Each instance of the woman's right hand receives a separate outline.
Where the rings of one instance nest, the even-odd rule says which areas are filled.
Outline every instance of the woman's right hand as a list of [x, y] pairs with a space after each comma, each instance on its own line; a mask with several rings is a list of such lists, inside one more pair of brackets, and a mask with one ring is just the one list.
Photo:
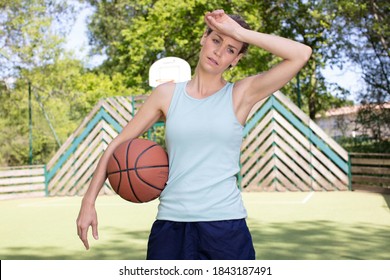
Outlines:
[[98, 240], [98, 225], [96, 209], [94, 204], [83, 201], [80, 210], [76, 223], [77, 223], [77, 229], [78, 235], [87, 250], [89, 249], [88, 235], [88, 231], [90, 226], [92, 227], [92, 234], [95, 240]]

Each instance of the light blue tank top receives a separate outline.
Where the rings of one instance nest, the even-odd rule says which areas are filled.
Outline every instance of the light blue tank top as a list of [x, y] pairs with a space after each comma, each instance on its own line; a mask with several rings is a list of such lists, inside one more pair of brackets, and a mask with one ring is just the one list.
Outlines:
[[169, 160], [169, 176], [167, 184], [160, 197], [157, 219], [175, 221], [216, 221], [246, 218], [247, 214], [242, 202], [241, 194], [238, 188], [235, 175], [239, 172], [239, 162], [242, 139], [243, 127], [237, 119], [234, 112], [232, 95], [233, 83], [228, 83], [220, 90], [207, 98], [196, 99], [188, 95], [186, 89], [187, 81], [176, 85], [170, 106], [167, 115], [165, 138]]

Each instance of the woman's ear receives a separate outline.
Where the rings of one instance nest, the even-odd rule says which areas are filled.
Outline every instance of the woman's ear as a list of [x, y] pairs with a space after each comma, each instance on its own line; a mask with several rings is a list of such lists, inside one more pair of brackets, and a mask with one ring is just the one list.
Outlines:
[[232, 67], [236, 66], [239, 61], [243, 56], [245, 54], [241, 53], [238, 55], [237, 56], [233, 61], [230, 66]]

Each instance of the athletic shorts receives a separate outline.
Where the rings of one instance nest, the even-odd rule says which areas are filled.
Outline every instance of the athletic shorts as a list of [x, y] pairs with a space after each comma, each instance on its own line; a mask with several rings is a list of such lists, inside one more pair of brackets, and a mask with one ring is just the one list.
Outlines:
[[150, 260], [255, 260], [255, 251], [253, 245], [252, 238], [244, 218], [238, 220], [233, 220], [209, 222], [176, 222], [160, 220], [155, 221], [152, 227], [148, 242], [147, 259]]

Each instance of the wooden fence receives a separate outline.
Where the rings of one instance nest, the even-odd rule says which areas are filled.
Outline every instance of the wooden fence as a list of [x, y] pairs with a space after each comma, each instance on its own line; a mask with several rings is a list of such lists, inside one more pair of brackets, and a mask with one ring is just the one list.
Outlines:
[[384, 192], [390, 192], [390, 154], [368, 153], [350, 153], [351, 162], [352, 168], [352, 189], [357, 190], [370, 190]]
[[245, 135], [243, 143], [241, 161], [241, 186], [244, 191], [322, 191], [345, 190], [350, 189], [348, 154], [341, 146], [328, 136], [305, 114], [292, 102], [279, 91], [268, 98], [259, 103], [250, 116], [244, 131]]
[[[272, 96], [258, 103], [252, 111], [244, 130], [244, 139], [242, 149], [241, 163], [242, 167], [239, 182], [242, 191], [322, 191], [349, 190], [349, 174], [348, 153], [329, 137], [305, 114], [286, 97], [280, 92], [275, 92]], [[46, 184], [46, 194], [52, 196], [83, 195], [87, 188], [91, 179], [98, 160], [110, 141], [119, 133], [124, 125], [132, 118], [145, 97], [124, 97], [120, 96], [101, 100], [84, 120], [78, 128], [67, 140], [47, 164], [43, 180]], [[107, 182], [100, 193], [107, 194], [114, 193]]]
[[45, 165], [36, 165], [34, 166], [26, 166], [16, 167], [0, 168], [0, 200], [15, 198], [34, 197], [42, 197], [46, 195], [45, 172]]

